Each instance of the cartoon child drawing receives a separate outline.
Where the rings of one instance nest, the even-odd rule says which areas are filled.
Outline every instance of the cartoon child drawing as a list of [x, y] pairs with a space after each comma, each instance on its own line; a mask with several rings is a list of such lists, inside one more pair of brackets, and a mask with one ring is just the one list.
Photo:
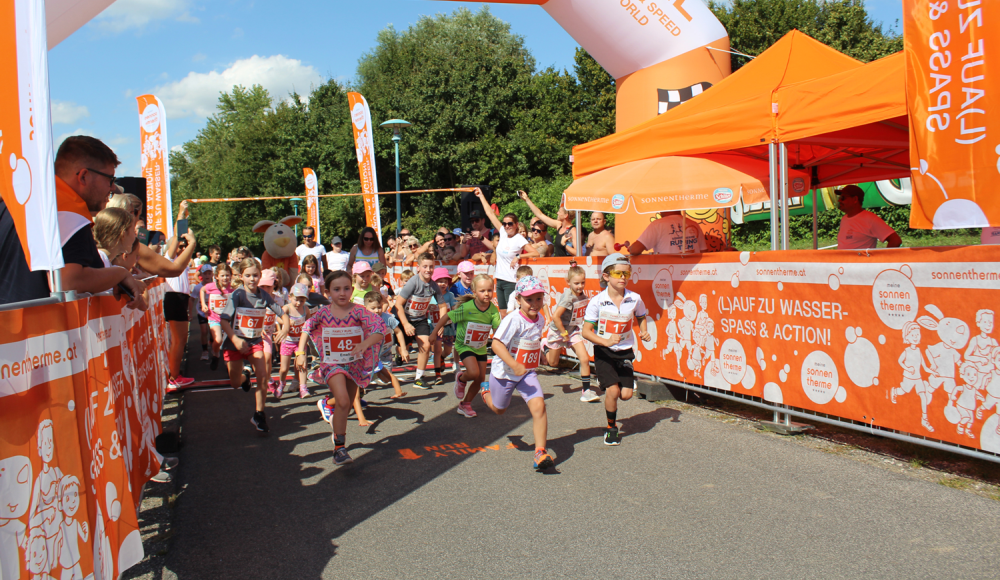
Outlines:
[[74, 517], [79, 507], [80, 499], [79, 494], [80, 482], [74, 475], [66, 475], [60, 483], [61, 495], [61, 505], [64, 516], [62, 526], [62, 544], [58, 561], [63, 568], [60, 580], [83, 580], [84, 576], [80, 564], [81, 556], [78, 539], [87, 542], [89, 537], [89, 530], [87, 522], [78, 522]]
[[52, 420], [47, 419], [40, 422], [37, 431], [37, 441], [38, 453], [42, 460], [42, 467], [34, 482], [29, 524], [32, 533], [39, 529], [44, 536], [46, 557], [45, 568], [39, 572], [47, 574], [53, 568], [58, 566], [58, 555], [61, 514], [59, 507], [59, 483], [63, 476], [59, 467], [50, 465], [54, 456], [54, 437]]
[[930, 373], [928, 380], [932, 391], [943, 386], [946, 393], [950, 396], [956, 387], [955, 376], [956, 367], [962, 363], [962, 357], [959, 350], [965, 347], [970, 337], [968, 325], [964, 322], [955, 318], [945, 318], [940, 310], [935, 305], [928, 305], [924, 308], [933, 314], [936, 319], [926, 316], [918, 317], [917, 322], [924, 328], [936, 331], [941, 342], [927, 347], [925, 352], [928, 362]]
[[27, 512], [30, 504], [32, 479], [32, 470], [29, 458], [25, 456], [12, 456], [0, 460], [0, 580], [20, 580], [20, 560], [19, 549], [26, 549], [28, 544], [27, 526], [21, 519]]
[[55, 580], [49, 573], [49, 557], [47, 549], [47, 542], [43, 530], [39, 528], [33, 528], [29, 533], [27, 542], [26, 559], [27, 568], [30, 574], [31, 580]]
[[718, 345], [718, 340], [714, 336], [714, 320], [708, 319], [705, 325], [705, 335], [703, 347], [704, 351], [704, 364], [707, 366], [716, 359], [715, 349]]
[[707, 323], [711, 320], [707, 312], [708, 300], [706, 293], [699, 296], [700, 312], [699, 310], [694, 321], [693, 334], [694, 344], [699, 347], [703, 347], [706, 334]]
[[[689, 360], [688, 365], [691, 368], [690, 358], [692, 357], [692, 350], [694, 347], [692, 342], [694, 322], [697, 314], [697, 305], [691, 300], [684, 301], [682, 310], [684, 315], [682, 319], [678, 321], [679, 339], [679, 349], [688, 351]], [[683, 296], [678, 294], [683, 301]]]
[[960, 436], [963, 432], [970, 438], [975, 438], [972, 426], [977, 399], [981, 398], [977, 388], [980, 378], [980, 374], [974, 363], [966, 361], [960, 366], [960, 375], [964, 383], [957, 386], [949, 397], [949, 404], [953, 404], [958, 412], [957, 432]]
[[930, 402], [933, 390], [921, 377], [921, 369], [926, 367], [919, 346], [921, 339], [920, 325], [912, 321], [905, 323], [902, 329], [904, 343], [908, 345], [897, 361], [903, 370], [903, 379], [899, 386], [891, 389], [890, 394], [892, 403], [897, 404], [897, 396], [906, 394], [915, 389], [920, 400], [921, 406], [921, 423], [929, 431], [934, 431], [927, 417], [927, 407]]
[[[1000, 347], [995, 347], [991, 352], [990, 360], [993, 364], [993, 370], [988, 377], [982, 381], [985, 386], [986, 394], [983, 401], [976, 411], [976, 419], [982, 419], [984, 411], [994, 409], [996, 413], [1000, 414], [1000, 378]], [[997, 421], [997, 434], [1000, 435], [1000, 420]]]
[[[990, 357], [991, 351], [998, 346], [998, 341], [990, 336], [994, 327], [994, 311], [986, 309], [980, 309], [976, 315], [976, 324], [980, 331], [979, 335], [972, 337], [965, 353], [965, 360], [975, 364], [981, 380], [989, 379], [989, 373], [994, 369]], [[985, 385], [981, 384], [976, 386], [981, 388]]]
[[673, 304], [667, 307], [667, 312], [669, 321], [666, 327], [666, 331], [668, 341], [667, 346], [662, 352], [662, 358], [666, 359], [667, 355], [674, 351], [677, 363], [677, 372], [683, 377], [680, 362], [682, 354], [682, 350], [678, 342], [678, 337], [679, 333], [676, 319], [677, 317], [677, 307]]

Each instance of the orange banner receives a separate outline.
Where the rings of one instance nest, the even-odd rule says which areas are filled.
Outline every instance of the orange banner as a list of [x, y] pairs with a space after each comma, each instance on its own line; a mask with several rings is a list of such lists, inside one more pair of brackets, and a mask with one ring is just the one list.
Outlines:
[[360, 175], [366, 216], [367, 225], [374, 228], [381, 244], [381, 229], [378, 196], [374, 194], [378, 192], [373, 144], [371, 114], [366, 100], [361, 94], [349, 91], [348, 96]]
[[307, 216], [306, 225], [314, 229], [316, 243], [321, 245], [320, 229], [319, 206], [318, 182], [314, 171], [310, 168], [303, 168], [304, 175], [307, 207]]
[[172, 201], [171, 196], [166, 124], [166, 115], [162, 104], [156, 96], [147, 94], [137, 97], [140, 127], [141, 161], [141, 172], [146, 181], [147, 230], [163, 232], [168, 238], [173, 237]]
[[937, 229], [1000, 226], [1000, 198], [996, 194], [1000, 184], [1000, 116], [1000, 97], [996, 90], [996, 78], [1000, 73], [1000, 54], [988, 52], [989, 29], [1000, 35], [1000, 6], [995, 2], [984, 0], [959, 0], [948, 2], [904, 1], [904, 35], [906, 58], [906, 90], [910, 124], [910, 161], [913, 196], [910, 224], [912, 228]]
[[161, 457], [155, 450], [155, 437], [159, 432], [165, 376], [164, 324], [158, 321], [165, 286], [160, 282], [147, 290], [148, 312], [123, 310], [120, 302], [109, 296], [96, 296], [69, 303], [0, 312], [0, 325], [9, 330], [0, 340], [0, 495], [4, 508], [0, 522], [0, 572], [3, 578], [53, 577], [70, 578], [115, 578], [144, 557], [137, 516], [142, 486], [159, 468]]

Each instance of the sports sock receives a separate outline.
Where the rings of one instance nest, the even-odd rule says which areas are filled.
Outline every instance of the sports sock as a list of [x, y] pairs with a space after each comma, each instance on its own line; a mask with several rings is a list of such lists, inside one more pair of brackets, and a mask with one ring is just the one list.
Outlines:
[[607, 411], [606, 409], [606, 413], [608, 424], [608, 428], [611, 429], [616, 428], [616, 417], [617, 411]]
[[424, 370], [418, 368], [416, 371], [415, 376], [415, 380], [420, 380], [424, 374]]
[[586, 377], [582, 377], [583, 389], [584, 390], [590, 390], [591, 387], [590, 382], [590, 378], [591, 377], [587, 376]]
[[335, 450], [340, 448], [345, 447], [346, 433], [344, 434], [335, 434]]
[[440, 378], [443, 369], [440, 367], [435, 367], [435, 374], [437, 378]]

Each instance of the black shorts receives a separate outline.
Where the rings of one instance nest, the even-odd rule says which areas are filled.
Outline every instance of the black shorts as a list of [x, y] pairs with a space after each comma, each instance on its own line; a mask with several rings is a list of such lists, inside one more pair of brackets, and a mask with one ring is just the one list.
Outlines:
[[208, 324], [208, 319], [198, 314], [197, 316], [199, 324]]
[[487, 354], [478, 354], [471, 351], [455, 350], [455, 360], [462, 361], [468, 357], [475, 357], [477, 361], [482, 362], [487, 362]]
[[414, 321], [410, 321], [415, 330], [414, 336], [429, 336], [434, 327], [426, 318], [425, 319]]
[[508, 303], [510, 298], [514, 293], [516, 286], [514, 282], [498, 279], [496, 281], [496, 298], [499, 308], [506, 309]]
[[632, 349], [627, 349], [620, 351], [615, 351], [599, 345], [594, 345], [594, 354], [596, 373], [600, 387], [606, 389], [616, 384], [622, 389], [634, 389], [634, 372], [632, 362], [634, 358], [634, 353]]
[[166, 321], [173, 321], [188, 322], [190, 319], [190, 301], [191, 297], [187, 294], [169, 291], [165, 293], [163, 301], [163, 308], [164, 316]]

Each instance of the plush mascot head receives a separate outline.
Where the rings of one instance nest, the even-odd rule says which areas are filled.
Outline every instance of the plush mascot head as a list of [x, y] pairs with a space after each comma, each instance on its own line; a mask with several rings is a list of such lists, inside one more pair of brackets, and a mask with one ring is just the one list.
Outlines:
[[288, 216], [277, 222], [266, 220], [258, 221], [253, 228], [254, 232], [263, 233], [264, 239], [265, 252], [262, 257], [262, 265], [265, 269], [274, 266], [280, 266], [291, 274], [298, 269], [296, 253], [297, 241], [293, 227], [304, 220], [299, 216]]

